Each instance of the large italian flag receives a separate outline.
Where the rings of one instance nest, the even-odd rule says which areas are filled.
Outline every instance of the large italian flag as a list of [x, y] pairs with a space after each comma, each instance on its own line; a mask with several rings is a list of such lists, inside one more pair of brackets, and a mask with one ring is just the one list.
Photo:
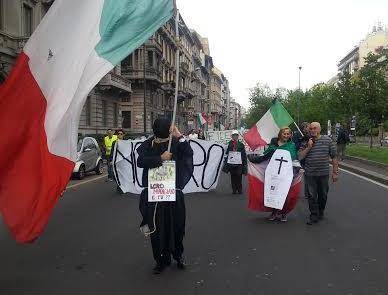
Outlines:
[[271, 139], [277, 136], [281, 128], [289, 126], [294, 121], [287, 111], [279, 101], [275, 101], [270, 108], [264, 115], [248, 132], [243, 135], [245, 140], [252, 150], [254, 150], [261, 146], [264, 146], [270, 143]]
[[[273, 209], [264, 206], [264, 193], [265, 175], [265, 171], [269, 163], [269, 160], [258, 164], [255, 164], [248, 161], [248, 201], [248, 208], [252, 210], [265, 212], [269, 212], [273, 210]], [[299, 171], [294, 177], [292, 182], [285, 202], [280, 213], [287, 214], [292, 211], [295, 207], [297, 203], [301, 189], [302, 171]]]
[[173, 0], [56, 0], [26, 45], [8, 79], [0, 88], [0, 124], [3, 128], [0, 150], [0, 210], [5, 223], [18, 242], [31, 242], [39, 236], [47, 223], [52, 210], [61, 194], [65, 190], [75, 164], [78, 123], [83, 104], [88, 94], [104, 75], [111, 71], [115, 65], [146, 41], [160, 27], [172, 17], [174, 9]]

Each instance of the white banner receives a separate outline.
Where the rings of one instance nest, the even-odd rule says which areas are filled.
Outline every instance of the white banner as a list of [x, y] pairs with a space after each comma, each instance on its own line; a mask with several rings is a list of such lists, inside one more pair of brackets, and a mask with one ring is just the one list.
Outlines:
[[217, 142], [217, 143], [226, 145], [231, 139], [231, 137], [233, 130], [225, 130], [221, 131], [205, 131], [205, 136], [206, 140]]
[[[189, 141], [193, 151], [194, 172], [189, 182], [185, 187], [183, 191], [185, 193], [207, 192], [216, 188], [217, 186], [225, 154], [226, 146], [215, 142], [195, 139]], [[128, 192], [135, 194], [140, 194], [144, 187], [142, 183], [142, 179], [143, 169], [136, 166], [138, 157], [137, 149], [143, 141], [137, 140], [133, 141], [129, 140], [120, 140], [115, 146], [114, 152], [113, 167], [114, 173], [118, 184], [124, 193]]]

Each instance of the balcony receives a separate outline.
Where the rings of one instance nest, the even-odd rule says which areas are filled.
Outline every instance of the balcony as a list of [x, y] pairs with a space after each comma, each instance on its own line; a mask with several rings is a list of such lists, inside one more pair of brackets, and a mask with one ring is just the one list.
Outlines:
[[176, 44], [175, 39], [175, 33], [167, 28], [166, 24], [165, 26], [162, 27], [160, 31], [161, 35], [167, 37], [170, 41], [171, 43]]
[[0, 32], [0, 46], [2, 49], [2, 53], [4, 53], [10, 56], [15, 57], [22, 51], [25, 45], [29, 38], [27, 37], [15, 37], [11, 35], [7, 34], [3, 32]]
[[152, 39], [149, 39], [146, 43], [147, 48], [152, 47], [156, 48], [160, 53], [163, 51], [162, 44], [161, 44], [154, 38], [150, 38]]
[[110, 90], [117, 89], [121, 92], [132, 92], [131, 85], [130, 81], [127, 79], [121, 76], [114, 73], [109, 73], [100, 80], [99, 85], [100, 90]]
[[202, 63], [202, 61], [198, 53], [194, 52], [193, 55], [194, 61], [196, 61], [200, 66]]
[[[143, 69], [139, 70], [139, 69], [126, 68], [122, 68], [122, 76], [129, 79], [134, 80], [143, 80], [144, 78], [144, 73]], [[145, 78], [148, 80], [156, 81], [157, 82], [162, 83], [162, 77], [161, 72], [153, 68], [148, 68], [147, 70], [146, 68]]]
[[189, 74], [189, 65], [185, 62], [181, 62], [180, 64], [180, 68], [182, 72], [187, 74], [188, 72]]

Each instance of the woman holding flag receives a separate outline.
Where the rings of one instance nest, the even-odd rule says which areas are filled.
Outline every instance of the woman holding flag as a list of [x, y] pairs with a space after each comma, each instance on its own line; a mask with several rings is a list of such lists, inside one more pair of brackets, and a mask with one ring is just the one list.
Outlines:
[[[281, 149], [289, 151], [291, 155], [292, 161], [297, 160], [297, 152], [295, 144], [291, 140], [292, 133], [290, 127], [284, 127], [280, 129], [277, 138], [273, 138], [267, 149], [265, 150], [263, 155], [256, 155], [252, 154], [248, 155], [248, 159], [253, 163], [261, 163], [265, 161], [270, 160], [272, 156], [277, 149]], [[269, 220], [272, 221], [279, 219], [283, 222], [287, 222], [287, 214], [293, 209], [295, 205], [297, 200], [297, 194], [295, 199], [293, 194], [292, 198], [288, 195], [282, 210], [279, 210], [265, 207], [262, 205], [261, 211], [267, 211], [272, 210], [270, 217], [269, 215]]]

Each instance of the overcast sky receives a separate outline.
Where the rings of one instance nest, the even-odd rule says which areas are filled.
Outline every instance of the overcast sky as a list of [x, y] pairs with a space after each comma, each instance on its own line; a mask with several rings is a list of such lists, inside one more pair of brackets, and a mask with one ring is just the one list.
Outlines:
[[337, 71], [336, 64], [343, 57], [372, 29], [373, 25], [380, 21], [388, 26], [388, 0], [277, 0], [272, 1], [256, 0], [177, 0], [178, 7], [188, 26], [194, 29], [203, 36], [209, 38], [211, 54], [215, 65], [226, 75], [230, 82], [232, 96], [245, 107], [249, 106], [248, 98], [249, 94], [248, 89], [252, 87], [258, 82], [265, 83], [272, 87], [298, 88], [298, 65], [302, 66], [301, 87], [306, 88], [320, 82], [325, 82], [335, 75]]

